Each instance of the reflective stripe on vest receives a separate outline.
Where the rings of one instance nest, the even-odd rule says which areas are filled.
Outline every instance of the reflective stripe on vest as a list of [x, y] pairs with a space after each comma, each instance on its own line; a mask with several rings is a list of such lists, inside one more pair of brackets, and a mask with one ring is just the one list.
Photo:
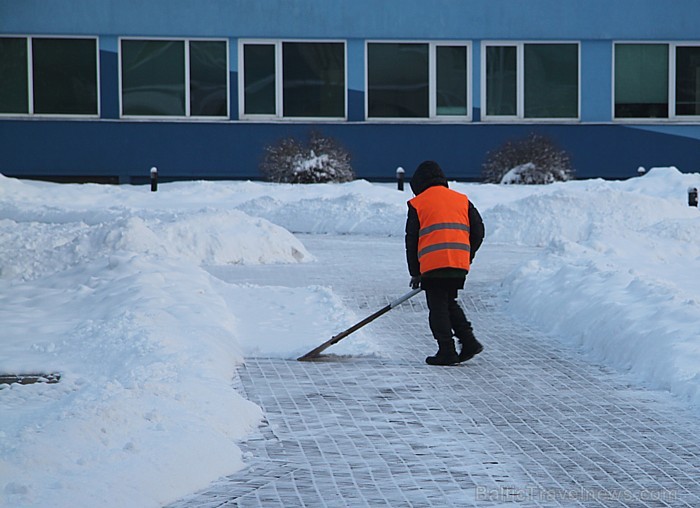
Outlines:
[[470, 245], [462, 243], [450, 242], [446, 242], [444, 243], [439, 243], [431, 245], [419, 250], [418, 255], [419, 261], [421, 257], [434, 252], [441, 250], [448, 250], [450, 249], [463, 250], [470, 253]]
[[469, 202], [466, 196], [441, 186], [436, 186], [428, 189], [409, 201], [418, 214], [420, 226], [418, 241], [418, 256], [421, 274], [440, 268], [455, 268], [469, 270], [470, 264], [469, 221], [468, 214]]
[[457, 229], [469, 232], [471, 228], [467, 225], [459, 223], [440, 223], [429, 226], [420, 229], [419, 233], [419, 237], [425, 235], [434, 231], [445, 229]]

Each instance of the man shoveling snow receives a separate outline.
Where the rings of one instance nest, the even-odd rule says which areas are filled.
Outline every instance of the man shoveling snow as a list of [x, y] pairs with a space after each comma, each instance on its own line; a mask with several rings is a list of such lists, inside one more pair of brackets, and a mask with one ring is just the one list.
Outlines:
[[[467, 319], [457, 299], [458, 290], [462, 289], [472, 261], [484, 238], [484, 227], [482, 219], [478, 211], [465, 195], [449, 189], [447, 180], [440, 166], [435, 161], [425, 161], [418, 166], [410, 182], [415, 197], [408, 202], [408, 212], [405, 237], [406, 253], [412, 288], [422, 287], [425, 291], [429, 314], [429, 326], [438, 344], [438, 353], [426, 358], [426, 363], [433, 365], [452, 365], [468, 360], [482, 351], [483, 347], [475, 338], [471, 324]], [[461, 345], [460, 353], [456, 352], [453, 335], [457, 337]]]

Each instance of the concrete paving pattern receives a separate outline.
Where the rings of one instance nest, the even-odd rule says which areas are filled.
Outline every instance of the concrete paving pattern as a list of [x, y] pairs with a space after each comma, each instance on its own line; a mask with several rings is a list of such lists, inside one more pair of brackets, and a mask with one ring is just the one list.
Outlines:
[[[437, 350], [427, 325], [427, 310], [422, 294], [367, 326], [367, 331], [391, 351], [389, 356], [336, 356], [331, 346], [324, 361], [311, 362], [266, 358], [247, 358], [234, 387], [263, 408], [267, 417], [257, 432], [239, 445], [250, 459], [246, 469], [170, 506], [176, 508], [240, 506], [502, 506], [696, 507], [700, 505], [700, 427], [697, 414], [667, 394], [637, 386], [626, 376], [588, 361], [581, 352], [512, 318], [506, 312], [500, 281], [517, 262], [536, 253], [530, 249], [484, 244], [460, 300], [486, 350], [461, 366], [437, 367], [425, 365], [424, 358]], [[300, 237], [319, 261], [299, 266], [277, 266], [212, 268], [212, 273], [231, 282], [299, 286], [317, 284], [331, 287], [362, 318], [408, 290], [402, 238], [347, 236], [304, 236]]]

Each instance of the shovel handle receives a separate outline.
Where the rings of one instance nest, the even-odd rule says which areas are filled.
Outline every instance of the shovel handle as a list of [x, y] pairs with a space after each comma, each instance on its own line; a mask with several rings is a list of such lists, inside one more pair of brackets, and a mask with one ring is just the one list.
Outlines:
[[323, 351], [330, 346], [335, 344], [352, 333], [414, 296], [422, 290], [419, 288], [414, 289], [393, 301], [389, 304], [340, 333], [336, 335], [316, 348], [310, 351], [296, 360], [305, 361], [316, 358]]
[[417, 289], [413, 289], [409, 292], [390, 303], [389, 306], [392, 309], [397, 306], [411, 298], [423, 290], [420, 288], [415, 288]]

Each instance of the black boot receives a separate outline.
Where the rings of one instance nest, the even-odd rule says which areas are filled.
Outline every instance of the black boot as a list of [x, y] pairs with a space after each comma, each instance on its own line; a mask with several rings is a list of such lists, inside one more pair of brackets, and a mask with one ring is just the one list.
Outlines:
[[483, 347], [474, 336], [472, 325], [467, 319], [457, 300], [453, 300], [450, 304], [450, 320], [455, 333], [460, 343], [461, 347], [458, 359], [460, 363], [468, 360], [483, 350]]
[[464, 340], [460, 338], [461, 348], [460, 352], [458, 356], [458, 362], [463, 362], [468, 360], [472, 358], [476, 355], [483, 351], [483, 347], [481, 343], [472, 336], [471, 339]]
[[426, 357], [426, 363], [430, 365], [440, 365], [444, 366], [457, 364], [459, 361], [456, 351], [454, 341], [451, 338], [447, 341], [438, 341], [438, 352], [433, 356]]

